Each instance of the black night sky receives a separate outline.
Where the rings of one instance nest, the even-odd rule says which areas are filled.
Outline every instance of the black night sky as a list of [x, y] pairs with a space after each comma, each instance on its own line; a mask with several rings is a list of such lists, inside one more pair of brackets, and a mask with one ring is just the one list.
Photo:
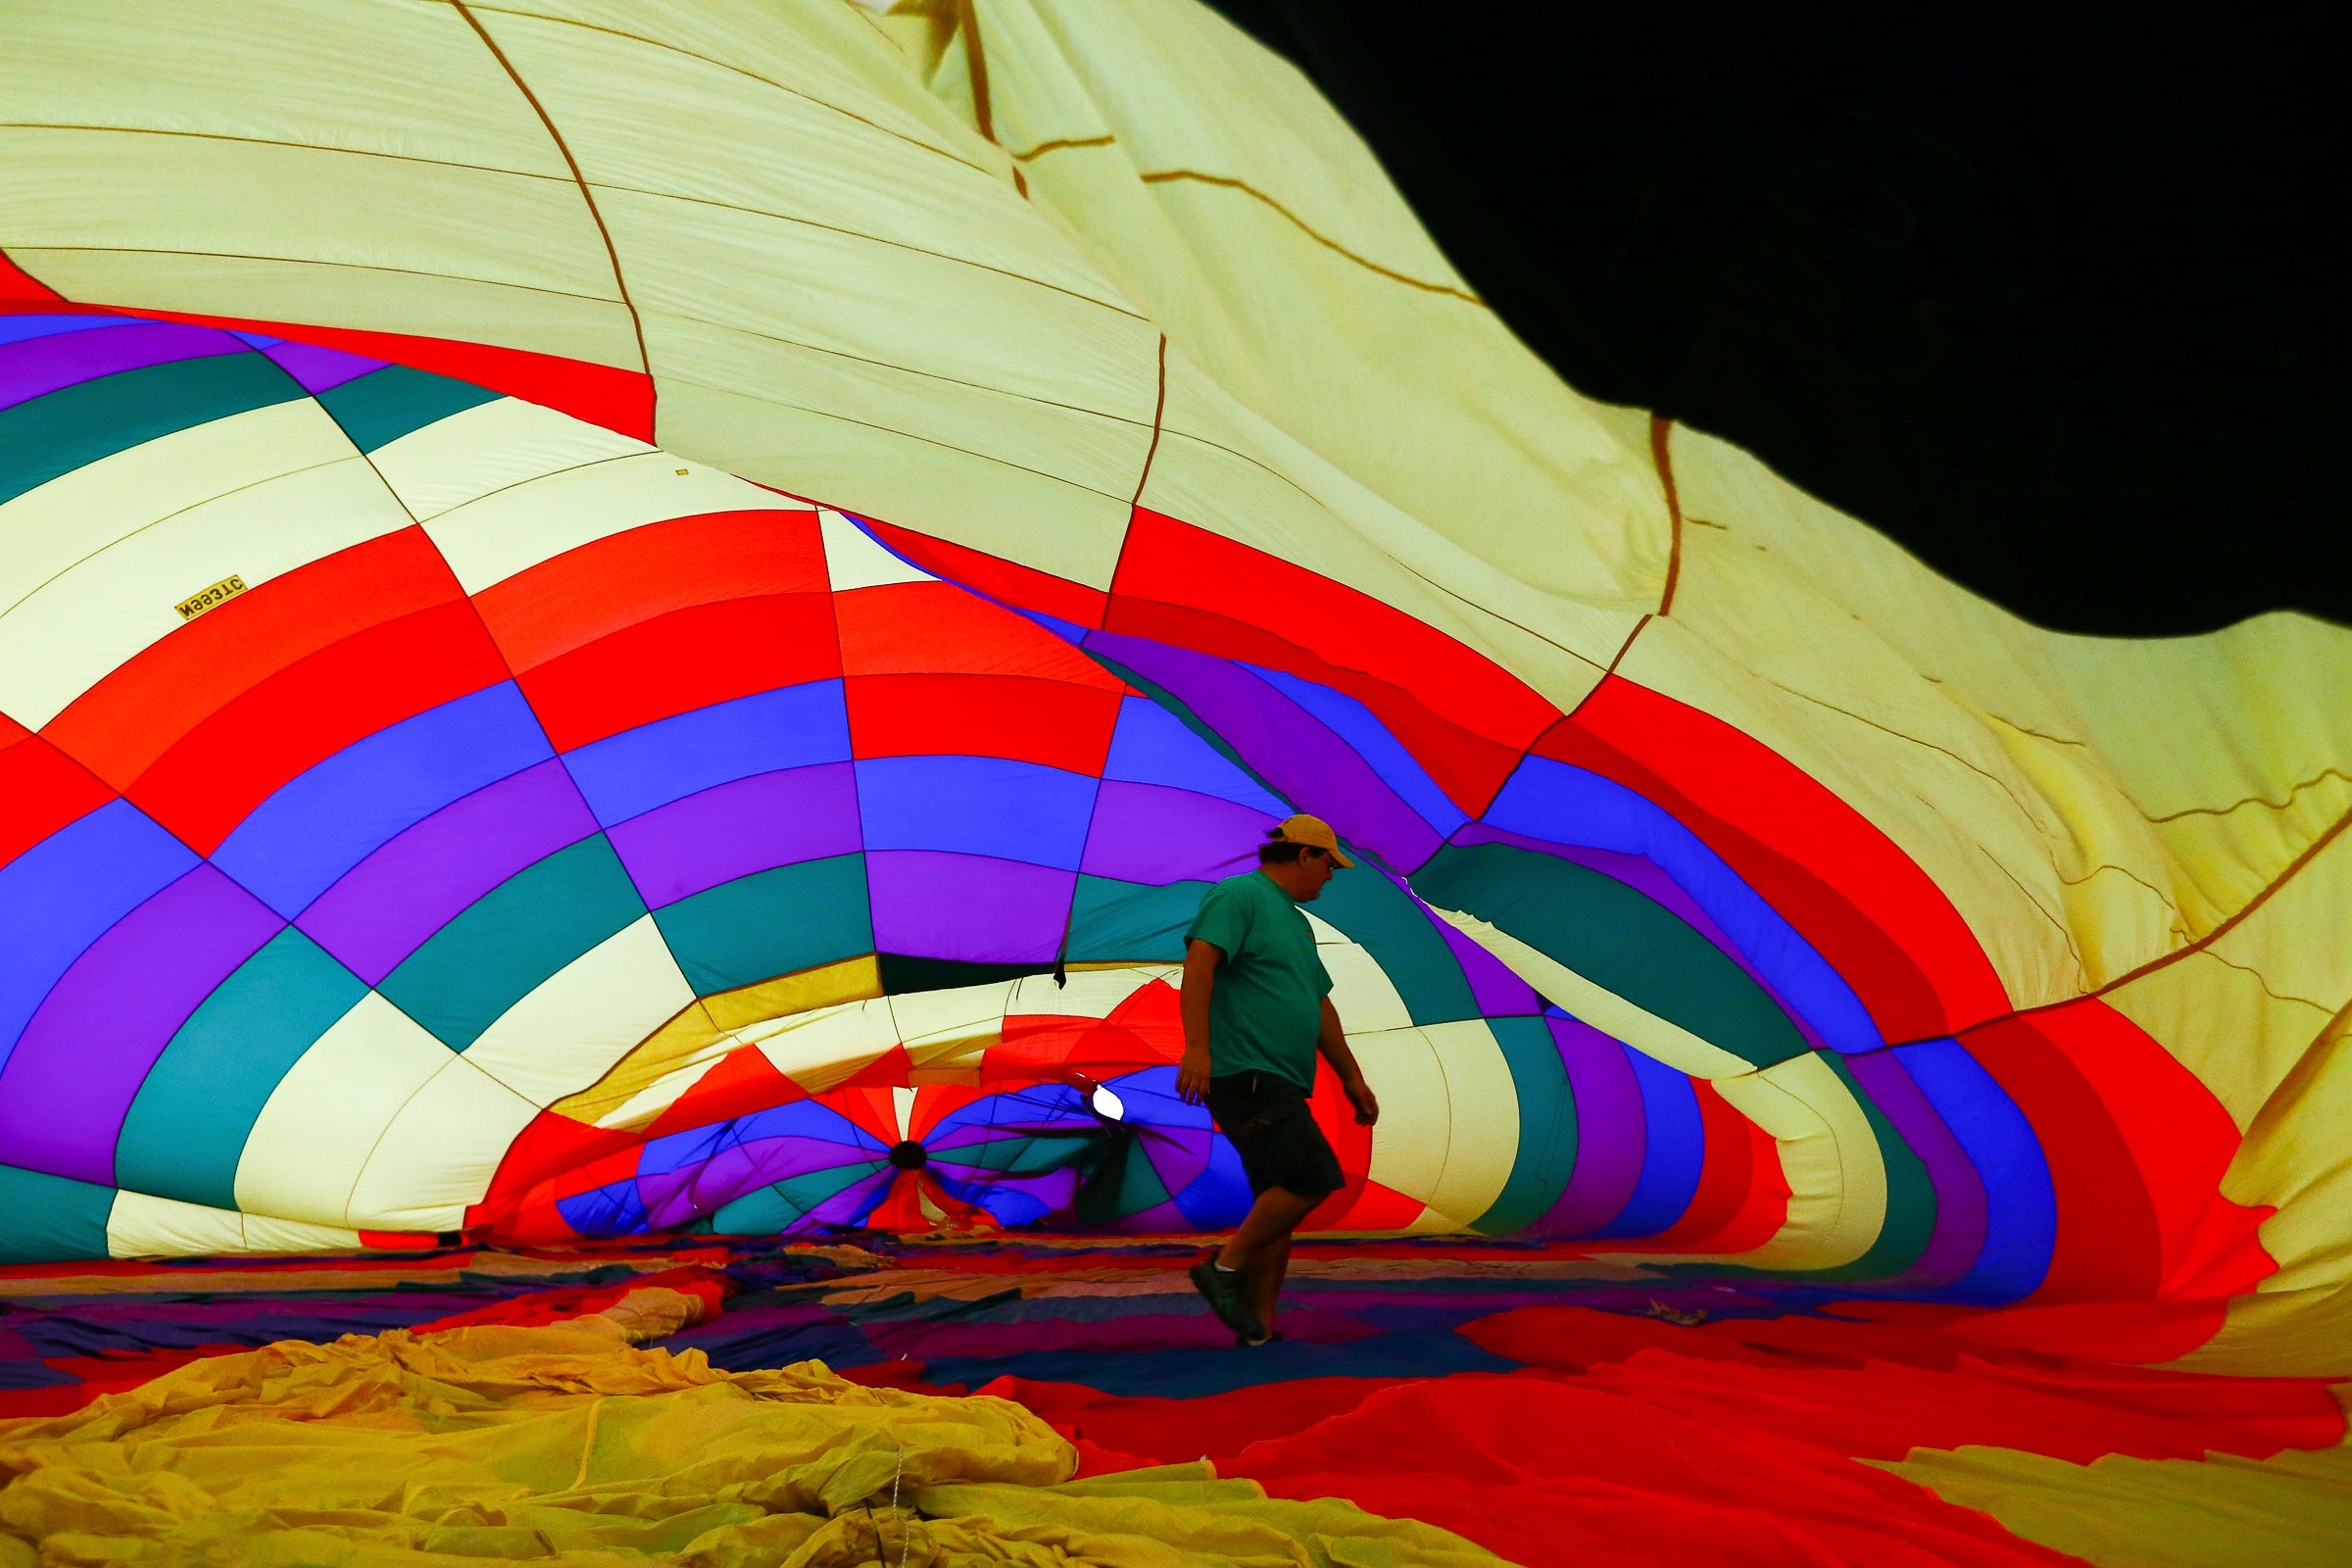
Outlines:
[[1811, 491], [1885, 530], [1950, 576], [2042, 625], [2080, 632], [2144, 635], [2204, 631], [2265, 610], [2293, 608], [2352, 623], [2342, 487], [2322, 480], [2344, 466], [2337, 223], [2344, 197], [2345, 11], [2328, 4], [2157, 6], [1984, 3], [1970, 8], [1620, 6], [1215, 0], [1216, 7], [1300, 66], [1365, 136], [1455, 265], [1525, 341], [1583, 392], [1662, 411], [1747, 447]]

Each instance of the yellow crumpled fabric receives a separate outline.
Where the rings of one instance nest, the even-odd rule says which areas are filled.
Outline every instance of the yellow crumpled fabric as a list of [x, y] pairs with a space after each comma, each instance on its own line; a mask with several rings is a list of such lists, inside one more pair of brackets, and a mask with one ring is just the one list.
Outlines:
[[936, 1397], [847, 1383], [816, 1362], [747, 1373], [712, 1369], [701, 1352], [635, 1348], [630, 1341], [662, 1330], [665, 1305], [639, 1292], [619, 1310], [556, 1325], [353, 1336], [323, 1346], [293, 1342], [196, 1362], [66, 1416], [0, 1422], [0, 1566], [213, 1564], [224, 1568], [467, 1568], [488, 1558], [597, 1568], [669, 1561], [693, 1568], [843, 1568], [879, 1561], [914, 1568], [1081, 1563], [1112, 1568], [1468, 1568], [1499, 1560], [1435, 1527], [1377, 1518], [1341, 1501], [1286, 1502], [1194, 1465], [1061, 1485], [1076, 1467], [1073, 1447], [1027, 1408], [996, 1397]]

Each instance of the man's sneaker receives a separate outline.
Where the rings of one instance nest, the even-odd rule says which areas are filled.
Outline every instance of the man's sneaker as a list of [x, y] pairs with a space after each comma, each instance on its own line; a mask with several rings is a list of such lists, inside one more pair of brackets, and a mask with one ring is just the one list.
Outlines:
[[1190, 1268], [1189, 1276], [1196, 1289], [1221, 1321], [1244, 1340], [1255, 1340], [1263, 1338], [1266, 1331], [1241, 1294], [1244, 1277], [1241, 1272], [1219, 1268], [1211, 1258]]
[[1257, 1348], [1283, 1339], [1282, 1333], [1278, 1329], [1258, 1338], [1249, 1338], [1236, 1334], [1236, 1348]]

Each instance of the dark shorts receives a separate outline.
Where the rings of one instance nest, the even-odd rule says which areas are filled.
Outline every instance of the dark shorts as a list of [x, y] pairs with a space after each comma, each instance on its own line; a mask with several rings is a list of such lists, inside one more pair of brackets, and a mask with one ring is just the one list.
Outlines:
[[1302, 1198], [1322, 1199], [1344, 1187], [1345, 1179], [1335, 1152], [1310, 1113], [1305, 1090], [1276, 1073], [1247, 1072], [1210, 1078], [1206, 1103], [1217, 1125], [1237, 1150], [1253, 1196], [1277, 1187]]

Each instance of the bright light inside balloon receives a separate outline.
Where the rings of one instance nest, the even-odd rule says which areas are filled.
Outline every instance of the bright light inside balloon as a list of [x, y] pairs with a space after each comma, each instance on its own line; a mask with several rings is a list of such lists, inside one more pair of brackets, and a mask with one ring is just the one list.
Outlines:
[[1089, 1104], [1096, 1113], [1107, 1120], [1115, 1121], [1124, 1120], [1124, 1102], [1109, 1087], [1098, 1085], [1093, 1090], [1089, 1098]]

